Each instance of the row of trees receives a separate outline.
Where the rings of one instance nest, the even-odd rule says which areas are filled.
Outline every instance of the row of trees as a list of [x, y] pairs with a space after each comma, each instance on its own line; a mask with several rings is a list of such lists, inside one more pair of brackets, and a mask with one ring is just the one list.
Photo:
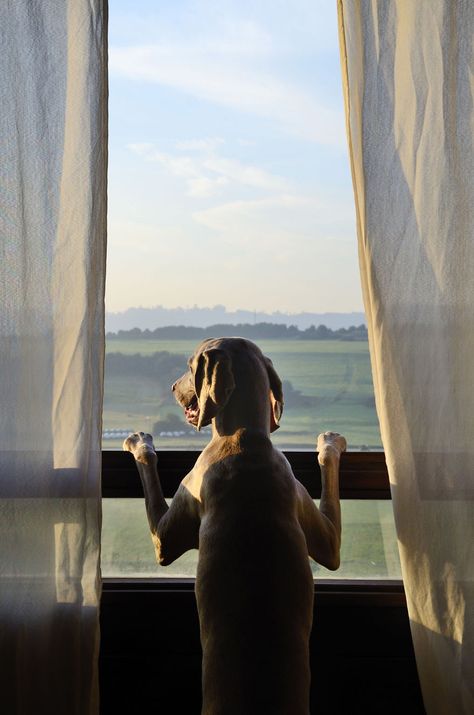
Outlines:
[[333, 330], [321, 324], [317, 328], [313, 325], [304, 330], [300, 330], [297, 326], [274, 323], [262, 322], [254, 324], [219, 324], [211, 325], [206, 328], [183, 326], [173, 326], [159, 327], [154, 330], [134, 328], [130, 330], [120, 330], [116, 333], [112, 332], [107, 333], [107, 339], [192, 339], [201, 340], [207, 337], [225, 337], [238, 336], [255, 340], [260, 339], [334, 340], [357, 341], [367, 341], [367, 329], [364, 324]]

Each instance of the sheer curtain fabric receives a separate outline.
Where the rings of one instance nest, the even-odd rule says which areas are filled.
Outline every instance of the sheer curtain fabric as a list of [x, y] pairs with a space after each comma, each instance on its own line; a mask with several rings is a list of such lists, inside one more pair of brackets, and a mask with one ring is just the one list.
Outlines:
[[418, 669], [427, 713], [474, 713], [474, 339], [473, 62], [474, 4], [469, 0], [360, 0], [339, 0], [340, 39], [347, 122], [357, 216], [360, 264], [368, 326], [377, 407], [389, 471], [402, 566]]
[[8, 0], [0, 5], [1, 74], [0, 91], [2, 142], [1, 183], [0, 318], [0, 708], [9, 715], [39, 713], [72, 715], [98, 712], [97, 665], [98, 637], [100, 502], [100, 442], [104, 340], [103, 319], [106, 219], [106, 6], [102, 0]]

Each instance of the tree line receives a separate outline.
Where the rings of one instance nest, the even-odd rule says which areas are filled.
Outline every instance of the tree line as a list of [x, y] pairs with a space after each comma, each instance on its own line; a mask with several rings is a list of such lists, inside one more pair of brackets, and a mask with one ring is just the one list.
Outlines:
[[331, 329], [324, 325], [314, 326], [301, 330], [298, 326], [264, 322], [253, 324], [245, 323], [233, 324], [214, 324], [205, 328], [185, 326], [171, 326], [159, 327], [153, 330], [136, 328], [107, 333], [107, 339], [125, 339], [129, 340], [150, 339], [204, 339], [208, 337], [228, 337], [237, 336], [255, 340], [262, 339], [323, 340], [363, 341], [368, 340], [367, 329], [364, 324], [347, 328]]

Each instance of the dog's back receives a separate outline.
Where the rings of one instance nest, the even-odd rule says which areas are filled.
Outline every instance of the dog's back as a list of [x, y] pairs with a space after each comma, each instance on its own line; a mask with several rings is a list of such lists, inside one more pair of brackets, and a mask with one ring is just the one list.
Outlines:
[[200, 555], [196, 587], [204, 655], [203, 670], [205, 701], [203, 711], [217, 715], [264, 713], [295, 715], [308, 714], [309, 688], [308, 644], [312, 621], [313, 585], [305, 538], [297, 517], [296, 481], [286, 460], [272, 445], [268, 437], [245, 431], [225, 442], [225, 450], [203, 474], [201, 493], [203, 511], [200, 532]]
[[188, 362], [189, 370], [171, 386], [187, 422], [198, 429], [212, 423], [212, 439], [181, 484], [169, 509], [159, 484], [151, 434], [132, 433], [123, 446], [134, 454], [145, 493], [147, 513], [157, 560], [165, 566], [189, 549], [199, 547], [200, 553], [196, 585], [203, 651], [203, 715], [309, 715], [309, 639], [312, 621], [313, 585], [308, 555], [327, 568], [337, 569], [340, 557], [339, 459], [347, 444], [343, 437], [333, 431], [318, 435], [317, 445], [322, 487], [320, 509], [295, 477], [283, 455], [273, 448], [268, 435], [278, 428], [283, 406], [282, 383], [271, 362], [257, 346], [241, 338], [220, 338], [203, 340]]

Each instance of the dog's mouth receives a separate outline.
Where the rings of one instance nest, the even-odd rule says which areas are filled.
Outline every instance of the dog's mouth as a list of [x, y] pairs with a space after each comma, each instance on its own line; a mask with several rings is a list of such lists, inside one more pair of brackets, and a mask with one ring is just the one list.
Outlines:
[[196, 395], [194, 395], [191, 401], [188, 405], [184, 407], [184, 413], [186, 421], [191, 424], [195, 426], [197, 425], [199, 417], [200, 409], [199, 410], [198, 400]]

